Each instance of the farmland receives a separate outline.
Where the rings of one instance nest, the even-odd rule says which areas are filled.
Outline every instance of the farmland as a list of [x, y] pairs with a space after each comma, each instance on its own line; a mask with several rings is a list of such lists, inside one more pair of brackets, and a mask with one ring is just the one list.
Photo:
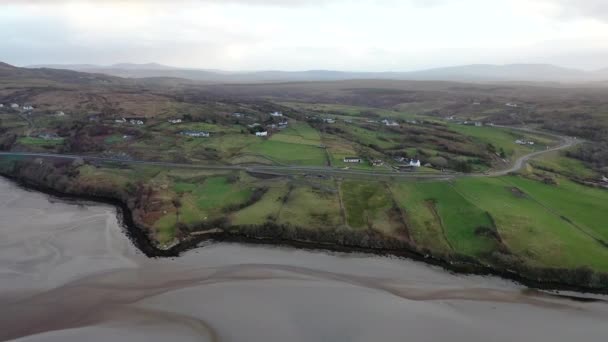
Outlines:
[[[0, 114], [0, 148], [8, 153], [41, 152], [78, 156], [68, 160], [51, 157], [1, 157], [1, 172], [66, 193], [116, 198], [130, 208], [134, 223], [144, 231], [156, 247], [167, 248], [213, 232], [249, 238], [263, 238], [377, 249], [388, 246], [451, 262], [468, 262], [498, 269], [535, 270], [560, 270], [608, 272], [608, 230], [604, 228], [608, 199], [601, 149], [559, 133], [564, 130], [523, 111], [505, 113], [505, 94], [481, 102], [473, 101], [470, 88], [464, 95], [457, 90], [390, 89], [393, 85], [365, 88], [340, 82], [328, 84], [297, 84], [245, 86], [183, 87], [142, 92], [70, 87], [19, 93], [37, 108], [27, 112], [4, 108]], [[358, 163], [344, 163], [346, 157], [357, 157]], [[519, 168], [522, 157], [534, 157]], [[551, 151], [555, 145], [568, 150]], [[583, 133], [592, 138], [589, 126]]]

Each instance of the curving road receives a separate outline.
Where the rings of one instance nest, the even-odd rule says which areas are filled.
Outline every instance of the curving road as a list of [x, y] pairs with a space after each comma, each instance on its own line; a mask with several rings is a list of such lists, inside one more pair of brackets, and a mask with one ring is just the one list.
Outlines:
[[[561, 141], [559, 145], [548, 149], [527, 154], [516, 159], [512, 166], [511, 166], [506, 169], [494, 171], [484, 174], [486, 176], [501, 176], [506, 175], [510, 173], [518, 171], [526, 165], [528, 161], [538, 156], [548, 153], [560, 150], [569, 148], [578, 144], [582, 142], [581, 140], [571, 137], [552, 135], [558, 137]], [[525, 130], [529, 132], [534, 132], [529, 130]]]
[[0, 156], [20, 156], [44, 158], [81, 159], [91, 161], [131, 164], [139, 164], [156, 166], [218, 170], [231, 170], [244, 171], [263, 174], [284, 176], [296, 173], [302, 173], [332, 176], [360, 177], [405, 178], [445, 180], [461, 177], [487, 177], [502, 176], [519, 170], [524, 167], [529, 160], [543, 154], [572, 147], [582, 142], [578, 139], [530, 129], [501, 126], [496, 126], [503, 128], [553, 136], [561, 141], [559, 145], [549, 149], [530, 153], [520, 157], [508, 168], [485, 173], [465, 174], [451, 172], [447, 173], [426, 172], [422, 171], [404, 172], [348, 170], [329, 167], [283, 166], [246, 166], [224, 165], [209, 165], [163, 162], [154, 161], [130, 160], [115, 158], [84, 155], [60, 154], [28, 152], [0, 152]]

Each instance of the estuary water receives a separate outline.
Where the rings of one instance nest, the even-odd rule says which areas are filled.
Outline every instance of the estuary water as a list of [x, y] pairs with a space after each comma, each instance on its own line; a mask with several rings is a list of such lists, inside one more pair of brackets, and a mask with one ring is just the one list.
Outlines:
[[35, 192], [25, 191], [0, 177], [0, 340], [37, 341], [329, 341], [513, 341], [608, 341], [608, 297], [594, 296], [595, 301], [583, 302], [527, 289], [512, 282], [492, 277], [456, 275], [426, 264], [397, 258], [221, 243], [200, 247], [174, 259], [147, 259], [130, 243], [118, 221], [113, 207], [91, 203], [83, 204], [66, 203]]

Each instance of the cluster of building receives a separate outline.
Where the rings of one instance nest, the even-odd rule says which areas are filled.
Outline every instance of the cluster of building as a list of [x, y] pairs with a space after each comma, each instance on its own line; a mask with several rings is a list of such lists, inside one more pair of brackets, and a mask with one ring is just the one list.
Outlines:
[[205, 131], [183, 131], [179, 134], [191, 137], [210, 137], [210, 133]]
[[119, 119], [115, 119], [114, 122], [117, 123], [121, 124], [128, 123], [132, 125], [136, 125], [140, 126], [145, 124], [145, 123], [144, 119], [140, 118], [121, 118]]
[[[8, 108], [15, 110], [31, 111], [35, 109], [34, 108], [32, 105], [23, 105], [22, 108], [19, 104], [15, 103], [11, 103], [13, 104], [7, 105], [7, 109]], [[4, 104], [0, 104], [0, 108], [4, 108], [5, 106]]]
[[38, 135], [38, 138], [45, 140], [60, 140], [63, 138], [59, 137], [56, 133], [49, 133], [45, 132]]
[[[398, 167], [421, 167], [421, 162], [417, 159], [408, 159], [403, 157], [399, 157], [394, 160], [399, 163]], [[343, 163], [355, 164], [362, 163], [363, 159], [359, 157], [347, 157], [343, 158]], [[372, 166], [384, 166], [384, 161], [378, 159], [374, 159], [369, 161]]]
[[399, 123], [395, 122], [397, 121], [386, 119], [384, 119], [380, 122], [386, 126], [399, 126]]
[[535, 145], [535, 142], [533, 141], [528, 140], [524, 139], [518, 139], [514, 142], [517, 144], [522, 145]]

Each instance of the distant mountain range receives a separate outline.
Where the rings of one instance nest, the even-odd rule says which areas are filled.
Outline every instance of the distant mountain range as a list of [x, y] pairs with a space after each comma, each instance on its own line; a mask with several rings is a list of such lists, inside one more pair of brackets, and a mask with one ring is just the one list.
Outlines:
[[498, 65], [482, 64], [448, 67], [409, 72], [349, 72], [325, 70], [293, 71], [262, 71], [240, 72], [216, 70], [179, 68], [153, 63], [144, 64], [122, 63], [108, 66], [85, 64], [61, 65], [57, 64], [28, 66], [27, 68], [63, 69], [130, 78], [179, 78], [214, 83], [242, 83], [265, 82], [308, 81], [333, 81], [355, 79], [431, 80], [438, 81], [485, 82], [561, 82], [565, 83], [602, 82], [608, 81], [608, 68], [595, 71], [586, 71], [561, 67], [547, 64], [518, 64]]

